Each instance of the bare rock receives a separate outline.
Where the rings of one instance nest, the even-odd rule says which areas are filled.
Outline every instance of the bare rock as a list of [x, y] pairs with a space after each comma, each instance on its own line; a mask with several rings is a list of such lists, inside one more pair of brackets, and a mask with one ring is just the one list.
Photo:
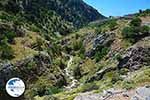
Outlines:
[[140, 68], [145, 65], [148, 65], [146, 66], [150, 65], [150, 61], [149, 63], [150, 59], [150, 48], [146, 47], [132, 47], [134, 48], [129, 48], [127, 51], [127, 52], [124, 56], [122, 60], [119, 62], [118, 67], [121, 68], [125, 68], [125, 67], [130, 69], [131, 70], [136, 70]]

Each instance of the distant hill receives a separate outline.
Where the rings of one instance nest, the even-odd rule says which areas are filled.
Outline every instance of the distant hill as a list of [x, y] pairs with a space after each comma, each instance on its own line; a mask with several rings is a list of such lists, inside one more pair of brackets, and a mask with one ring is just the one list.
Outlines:
[[81, 0], [3, 0], [5, 1], [0, 1], [0, 7], [1, 11], [5, 11], [7, 13], [11, 15], [15, 15], [20, 17], [16, 20], [20, 20], [19, 19], [25, 20], [29, 23], [33, 23], [39, 28], [41, 28], [47, 32], [60, 32], [61, 34], [65, 34], [69, 32], [70, 32], [70, 28], [75, 27], [80, 27], [92, 21], [99, 19], [103, 19], [106, 18], [102, 15], [98, 13], [98, 11], [93, 8], [85, 3]]

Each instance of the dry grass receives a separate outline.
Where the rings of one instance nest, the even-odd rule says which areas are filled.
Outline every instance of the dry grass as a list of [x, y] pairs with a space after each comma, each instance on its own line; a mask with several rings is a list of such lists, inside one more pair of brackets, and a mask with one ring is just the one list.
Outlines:
[[24, 37], [19, 37], [15, 38], [15, 44], [11, 45], [11, 46], [14, 51], [15, 55], [14, 54], [15, 57], [12, 61], [14, 62], [24, 58], [28, 56], [29, 56], [33, 55], [37, 53], [38, 52], [34, 50], [29, 47], [30, 45], [36, 42], [36, 38], [39, 37], [41, 37], [36, 33], [32, 32], [28, 32], [26, 36]]

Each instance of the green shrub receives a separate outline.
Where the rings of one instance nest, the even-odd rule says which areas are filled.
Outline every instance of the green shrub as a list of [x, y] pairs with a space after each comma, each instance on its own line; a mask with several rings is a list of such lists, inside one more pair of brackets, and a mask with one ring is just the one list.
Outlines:
[[122, 56], [119, 54], [117, 54], [116, 57], [117, 61], [121, 61], [122, 60]]
[[6, 37], [8, 38], [8, 42], [11, 43], [12, 43], [15, 37], [16, 37], [16, 33], [15, 33], [11, 31], [6, 33]]
[[124, 38], [133, 38], [134, 37], [134, 33], [132, 27], [126, 27], [122, 30], [122, 34]]
[[96, 60], [96, 62], [100, 61], [106, 54], [107, 56], [107, 52], [108, 53], [110, 49], [107, 47], [101, 46], [99, 46], [97, 47], [95, 52], [96, 52], [94, 56], [94, 57]]
[[60, 55], [62, 50], [61, 49], [60, 45], [59, 45], [55, 43], [53, 43], [51, 48], [50, 51], [53, 56], [56, 55]]
[[120, 81], [124, 80], [120, 77], [119, 72], [118, 74], [117, 72], [113, 74], [111, 82], [114, 84], [118, 81]]
[[36, 32], [40, 32], [40, 29], [36, 26], [33, 24], [29, 27], [31, 31]]
[[85, 56], [85, 54], [84, 56], [85, 52], [85, 47], [83, 46], [80, 48], [79, 55], [83, 60]]
[[119, 70], [119, 74], [123, 75], [127, 75], [127, 74], [129, 71], [129, 69], [125, 68], [123, 68]]
[[14, 52], [12, 48], [8, 45], [7, 40], [5, 40], [1, 41], [0, 45], [1, 43], [0, 48], [0, 58], [4, 60], [8, 59], [9, 60], [13, 58], [14, 58]]
[[45, 95], [49, 95], [56, 94], [63, 91], [61, 90], [63, 89], [61, 89], [57, 87], [52, 86], [50, 87], [45, 86], [47, 85], [43, 85], [41, 86], [40, 86], [36, 88], [34, 88], [32, 92], [34, 92], [34, 96], [39, 95], [40, 97]]
[[27, 64], [27, 69], [30, 70], [34, 70], [35, 69], [37, 65], [35, 61], [32, 61]]
[[43, 47], [44, 41], [40, 38], [36, 38], [36, 42], [38, 51], [42, 51], [43, 50], [42, 45]]
[[127, 81], [123, 82], [123, 88], [127, 89], [128, 90], [134, 88], [134, 82], [132, 81]]
[[134, 18], [130, 23], [130, 26], [138, 27], [141, 26], [142, 20], [139, 18], [138, 17]]
[[101, 34], [102, 32], [102, 28], [100, 27], [101, 28], [96, 28], [95, 32], [97, 33], [95, 34]]
[[66, 65], [64, 59], [58, 58], [54, 61], [54, 64], [60, 67], [60, 69], [64, 69]]
[[79, 66], [78, 65], [74, 67], [73, 70], [73, 76], [77, 79], [81, 78], [81, 71]]
[[83, 45], [82, 41], [80, 39], [79, 41], [75, 40], [75, 42], [74, 40], [72, 46], [73, 44], [73, 48], [75, 51], [80, 50], [80, 49]]
[[45, 95], [49, 95], [56, 94], [63, 91], [61, 90], [63, 89], [56, 87], [53, 86], [51, 87], [46, 88]]
[[99, 88], [95, 83], [86, 83], [88, 84], [84, 84], [81, 88], [81, 92], [85, 92], [89, 91], [96, 90]]
[[129, 27], [125, 27], [122, 31], [122, 33], [123, 37], [133, 43], [134, 43], [140, 39], [148, 35], [150, 30], [150, 28], [147, 26], [141, 26], [141, 20], [138, 18], [133, 19], [130, 23], [130, 26]]
[[109, 27], [111, 31], [115, 29], [118, 24], [117, 24], [116, 20], [112, 19], [114, 20], [111, 20], [107, 23], [109, 24], [108, 27]]
[[75, 34], [75, 39], [77, 39], [81, 36], [79, 34]]
[[145, 25], [141, 27], [141, 31], [142, 33], [146, 33], [146, 34], [150, 32], [150, 28], [147, 26]]

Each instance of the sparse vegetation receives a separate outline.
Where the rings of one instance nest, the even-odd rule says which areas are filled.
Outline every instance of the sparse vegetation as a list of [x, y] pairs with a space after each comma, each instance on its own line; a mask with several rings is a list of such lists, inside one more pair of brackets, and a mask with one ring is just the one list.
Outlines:
[[130, 42], [135, 43], [136, 42], [140, 39], [148, 35], [150, 30], [150, 28], [147, 26], [141, 26], [142, 21], [141, 20], [140, 18], [135, 18], [130, 22], [130, 26], [126, 27], [122, 30], [122, 34], [124, 38], [128, 39]]

